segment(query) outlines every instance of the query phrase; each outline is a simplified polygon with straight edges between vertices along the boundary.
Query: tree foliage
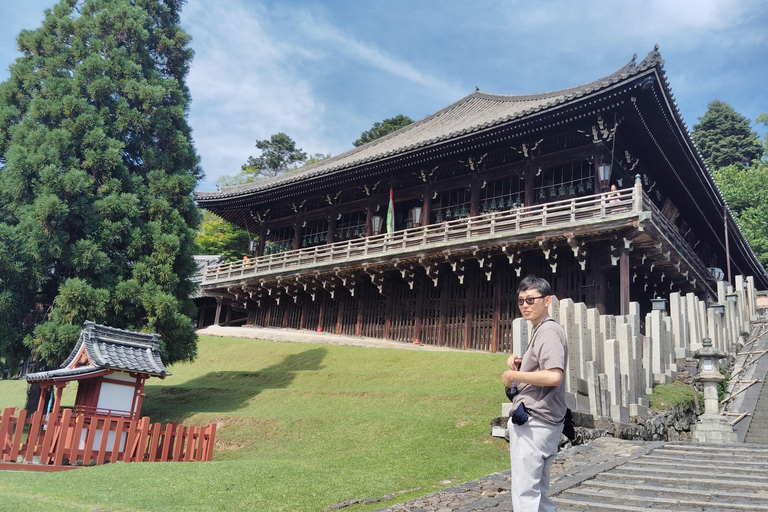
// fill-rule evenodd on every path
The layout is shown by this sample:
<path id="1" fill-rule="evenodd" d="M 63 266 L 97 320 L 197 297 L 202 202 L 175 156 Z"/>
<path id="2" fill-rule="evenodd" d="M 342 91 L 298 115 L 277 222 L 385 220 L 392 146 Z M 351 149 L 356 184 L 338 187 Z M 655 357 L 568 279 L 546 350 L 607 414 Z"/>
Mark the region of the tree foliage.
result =
<path id="1" fill-rule="evenodd" d="M 372 128 L 366 131 L 362 132 L 360 138 L 353 142 L 353 146 L 357 147 L 377 139 L 406 126 L 414 122 L 414 121 L 407 116 L 402 115 L 398 115 L 394 117 L 385 119 L 381 122 L 375 122 Z"/>
<path id="2" fill-rule="evenodd" d="M 196 254 L 223 255 L 226 261 L 234 261 L 240 259 L 249 252 L 250 235 L 245 230 L 238 228 L 233 224 L 210 212 L 204 210 L 201 223 L 195 240 Z"/>
<path id="3" fill-rule="evenodd" d="M 762 162 L 757 162 L 748 168 L 736 165 L 727 166 L 713 171 L 713 175 L 725 199 L 736 219 L 745 237 L 763 266 L 768 269 L 768 213 L 768 163 Z"/>
<path id="4" fill-rule="evenodd" d="M 241 184 L 278 176 L 294 168 L 307 160 L 307 154 L 297 147 L 295 141 L 283 132 L 279 132 L 268 139 L 257 141 L 255 145 L 262 153 L 257 157 L 249 156 L 246 163 L 242 165 L 240 173 L 234 176 L 223 176 L 217 180 L 217 185 L 226 186 Z"/>
<path id="5" fill-rule="evenodd" d="M 193 359 L 196 352 L 190 277 L 196 271 L 192 254 L 199 215 L 193 199 L 194 187 L 202 175 L 187 119 L 190 97 L 185 81 L 192 55 L 187 34 L 179 27 L 180 0 L 63 0 L 46 11 L 41 28 L 21 32 L 16 42 L 22 55 L 10 68 L 10 78 L 0 85 L 0 336 L 6 363 L 11 364 L 24 346 L 35 350 L 48 365 L 56 365 L 70 352 L 85 319 L 117 327 L 161 334 L 161 353 L 166 364 Z"/>
<path id="6" fill-rule="evenodd" d="M 718 168 L 730 165 L 749 165 L 752 161 L 761 159 L 764 149 L 755 131 L 751 129 L 749 120 L 737 112 L 729 104 L 715 99 L 709 105 L 707 111 L 698 124 L 694 125 L 692 136 L 698 148 L 708 165 L 713 168 Z"/>

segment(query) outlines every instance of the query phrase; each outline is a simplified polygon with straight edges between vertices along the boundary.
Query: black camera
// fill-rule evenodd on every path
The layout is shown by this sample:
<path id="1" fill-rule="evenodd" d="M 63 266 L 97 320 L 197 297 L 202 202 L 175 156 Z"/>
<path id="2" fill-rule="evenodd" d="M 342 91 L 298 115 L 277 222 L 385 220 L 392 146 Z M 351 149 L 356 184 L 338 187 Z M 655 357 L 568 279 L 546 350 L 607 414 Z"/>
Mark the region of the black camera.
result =
<path id="1" fill-rule="evenodd" d="M 519 393 L 519 390 L 517 386 L 513 387 L 505 387 L 505 391 L 507 398 L 511 401 L 513 401 L 515 396 Z"/>

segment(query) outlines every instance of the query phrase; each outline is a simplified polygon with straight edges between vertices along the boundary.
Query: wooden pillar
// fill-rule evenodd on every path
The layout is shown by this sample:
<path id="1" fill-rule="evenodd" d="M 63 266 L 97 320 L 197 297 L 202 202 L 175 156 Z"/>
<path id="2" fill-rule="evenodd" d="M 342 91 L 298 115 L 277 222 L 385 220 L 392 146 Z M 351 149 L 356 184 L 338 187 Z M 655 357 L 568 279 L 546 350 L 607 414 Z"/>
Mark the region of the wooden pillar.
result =
<path id="1" fill-rule="evenodd" d="M 479 180 L 472 180 L 470 192 L 471 193 L 470 212 L 470 216 L 473 217 L 479 215 L 480 209 L 480 187 Z"/>
<path id="2" fill-rule="evenodd" d="M 625 248 L 621 248 L 619 267 L 620 279 L 620 315 L 629 315 L 630 293 L 630 268 L 629 251 Z"/>
<path id="3" fill-rule="evenodd" d="M 205 311 L 206 313 L 207 305 L 207 299 L 206 297 L 202 297 L 201 301 L 201 305 L 199 310 L 197 326 L 199 328 L 204 327 Z"/>
<path id="4" fill-rule="evenodd" d="M 493 292 L 493 301 L 492 324 L 491 342 L 492 346 L 491 349 L 493 353 L 498 352 L 500 343 L 500 328 L 501 306 L 501 279 L 494 279 Z"/>
<path id="5" fill-rule="evenodd" d="M 45 384 L 40 382 L 40 394 L 36 411 L 42 411 L 44 414 L 46 411 L 46 405 L 47 407 L 46 400 L 47 390 L 53 386 L 49 383 Z"/>
<path id="6" fill-rule="evenodd" d="M 475 304 L 475 299 L 477 287 L 477 281 L 479 276 L 477 272 L 468 272 L 465 276 L 466 296 L 465 301 L 465 322 L 464 345 L 464 349 L 468 349 L 472 348 L 473 323 Z"/>
<path id="7" fill-rule="evenodd" d="M 143 400 L 146 378 L 139 377 L 137 381 L 136 393 L 135 402 L 135 406 L 133 410 L 133 418 L 136 419 L 140 418 L 141 409 L 143 404 Z"/>
<path id="8" fill-rule="evenodd" d="M 307 307 L 310 302 L 307 302 L 306 297 L 302 296 L 300 307 L 301 309 L 300 313 L 299 330 L 305 330 L 305 324 Z"/>
<path id="9" fill-rule="evenodd" d="M 440 297 L 439 312 L 438 337 L 438 346 L 444 346 L 446 339 L 447 317 L 447 313 L 449 302 L 449 294 L 447 289 L 447 279 L 442 280 L 443 286 L 443 292 Z"/>
<path id="10" fill-rule="evenodd" d="M 374 211 L 374 209 L 370 203 L 366 208 L 366 218 L 365 237 L 370 237 L 372 234 L 372 218 Z"/>
<path id="11" fill-rule="evenodd" d="M 297 250 L 301 249 L 302 227 L 302 223 L 301 218 L 294 223 L 294 235 L 293 250 Z"/>
<path id="12" fill-rule="evenodd" d="M 431 212 L 432 192 L 429 187 L 425 187 L 424 192 L 423 202 L 422 219 L 422 226 L 430 225 L 432 221 L 431 216 Z"/>
<path id="13" fill-rule="evenodd" d="M 225 326 L 229 326 L 230 324 L 231 319 L 232 305 L 228 303 L 226 313 Z"/>
<path id="14" fill-rule="evenodd" d="M 270 327 L 271 323 L 271 319 L 273 312 L 273 307 L 275 306 L 275 302 L 273 300 L 269 300 L 268 303 L 266 310 L 264 324 L 265 327 Z"/>
<path id="15" fill-rule="evenodd" d="M 327 299 L 326 297 L 321 297 L 319 307 L 318 322 L 316 330 L 318 332 L 322 332 L 325 313 L 325 310 Z M 318 296 L 320 293 L 318 290 Z"/>
<path id="16" fill-rule="evenodd" d="M 422 340 L 423 311 L 424 296 L 426 292 L 426 288 L 427 284 L 420 286 L 423 282 L 420 278 L 415 284 L 416 292 L 415 317 L 413 333 L 413 340 Z"/>
<path id="17" fill-rule="evenodd" d="M 257 251 L 257 256 L 263 256 L 264 254 L 267 235 L 267 231 L 268 229 L 266 223 L 261 223 L 260 228 L 259 241 Z"/>
<path id="18" fill-rule="evenodd" d="M 213 325 L 218 326 L 220 325 L 220 320 L 222 304 L 222 299 L 218 298 L 216 300 L 216 312 L 215 316 L 214 323 Z"/>
<path id="19" fill-rule="evenodd" d="M 63 392 L 63 390 L 66 386 L 68 382 L 56 382 L 55 385 L 55 395 L 53 407 L 51 413 L 51 417 L 55 418 L 59 415 L 60 409 L 61 400 Z"/>
<path id="20" fill-rule="evenodd" d="M 331 244 L 335 242 L 336 231 L 337 223 L 337 216 L 338 216 L 337 212 L 331 212 L 331 213 L 328 219 L 328 244 Z"/>
<path id="21" fill-rule="evenodd" d="M 525 164 L 524 173 L 524 186 L 525 190 L 524 197 L 524 204 L 526 207 L 535 205 L 535 180 L 536 168 L 534 163 L 529 162 Z"/>
<path id="22" fill-rule="evenodd" d="M 364 312 L 364 301 L 362 297 L 358 297 L 357 301 L 358 305 L 357 311 L 356 326 L 355 331 L 357 337 L 362 336 L 362 331 Z M 365 293 L 361 291 L 358 291 L 358 294 Z"/>
<path id="23" fill-rule="evenodd" d="M 342 334 L 343 330 L 343 322 L 345 309 L 347 301 L 340 298 L 336 324 L 335 333 L 338 335 Z"/>
<path id="24" fill-rule="evenodd" d="M 384 281 L 384 285 L 387 289 L 385 310 L 385 318 L 383 335 L 384 339 L 391 339 L 392 323 L 394 296 L 393 290 L 394 286 L 392 278 Z"/>

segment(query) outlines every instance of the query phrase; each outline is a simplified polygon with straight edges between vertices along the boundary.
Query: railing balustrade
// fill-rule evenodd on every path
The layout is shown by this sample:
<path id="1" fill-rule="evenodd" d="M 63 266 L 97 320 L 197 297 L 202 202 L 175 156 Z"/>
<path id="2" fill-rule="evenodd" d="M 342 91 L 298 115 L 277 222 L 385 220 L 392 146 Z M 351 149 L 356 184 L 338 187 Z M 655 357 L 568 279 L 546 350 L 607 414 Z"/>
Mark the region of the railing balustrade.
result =
<path id="1" fill-rule="evenodd" d="M 523 230 L 532 230 L 566 224 L 602 219 L 615 215 L 640 212 L 639 208 L 654 212 L 654 216 L 666 220 L 640 189 L 633 187 L 619 191 L 620 195 L 611 199 L 604 193 L 514 209 L 502 212 L 494 212 L 388 233 L 272 254 L 240 261 L 207 267 L 203 274 L 203 284 L 207 284 L 293 268 L 306 268 L 363 257 L 399 252 L 443 244 L 473 241 L 511 234 Z"/>

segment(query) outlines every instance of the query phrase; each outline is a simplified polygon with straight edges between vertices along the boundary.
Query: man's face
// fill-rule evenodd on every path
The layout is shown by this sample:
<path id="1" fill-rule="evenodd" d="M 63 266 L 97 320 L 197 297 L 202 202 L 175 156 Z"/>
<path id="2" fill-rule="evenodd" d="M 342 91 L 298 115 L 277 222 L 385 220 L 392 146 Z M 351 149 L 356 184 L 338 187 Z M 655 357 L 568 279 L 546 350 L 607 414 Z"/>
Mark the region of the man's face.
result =
<path id="1" fill-rule="evenodd" d="M 535 325 L 548 314 L 548 307 L 551 302 L 551 296 L 542 296 L 536 289 L 528 289 L 530 290 L 521 291 L 518 296 L 518 303 L 523 299 L 523 304 L 518 306 L 525 319 L 530 321 Z M 528 304 L 524 299 L 533 299 L 533 304 Z"/>

